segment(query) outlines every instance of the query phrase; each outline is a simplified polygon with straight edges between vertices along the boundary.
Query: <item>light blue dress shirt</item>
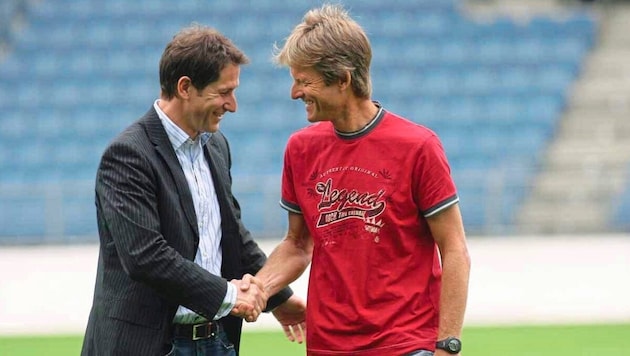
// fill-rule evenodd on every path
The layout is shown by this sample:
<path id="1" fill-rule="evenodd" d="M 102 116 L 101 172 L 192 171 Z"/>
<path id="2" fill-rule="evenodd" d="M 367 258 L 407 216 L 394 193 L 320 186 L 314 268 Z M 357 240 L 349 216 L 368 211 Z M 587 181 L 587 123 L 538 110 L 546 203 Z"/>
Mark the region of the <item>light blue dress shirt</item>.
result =
<path id="1" fill-rule="evenodd" d="M 203 147 L 211 137 L 211 133 L 200 133 L 194 141 L 166 115 L 160 108 L 156 99 L 154 106 L 172 144 L 186 178 L 192 197 L 197 220 L 199 235 L 199 244 L 194 262 L 213 274 L 221 276 L 222 252 L 220 243 L 222 238 L 220 209 L 209 165 L 203 153 Z M 228 289 L 223 302 L 214 320 L 219 319 L 229 314 L 236 302 L 237 292 L 235 286 L 227 282 Z M 180 305 L 174 319 L 174 323 L 191 324 L 207 321 L 205 318 Z"/>

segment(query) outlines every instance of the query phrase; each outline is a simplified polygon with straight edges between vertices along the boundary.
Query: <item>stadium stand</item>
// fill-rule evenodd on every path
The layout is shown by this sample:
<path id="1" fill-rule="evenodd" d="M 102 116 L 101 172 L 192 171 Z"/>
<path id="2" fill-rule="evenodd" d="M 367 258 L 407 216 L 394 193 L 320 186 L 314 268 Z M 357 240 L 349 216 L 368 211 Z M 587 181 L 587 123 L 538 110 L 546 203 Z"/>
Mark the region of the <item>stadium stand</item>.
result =
<path id="1" fill-rule="evenodd" d="M 196 22 L 214 26 L 234 40 L 253 61 L 243 69 L 238 94 L 239 110 L 222 122 L 222 129 L 230 139 L 235 160 L 233 170 L 235 193 L 240 200 L 246 225 L 259 236 L 276 236 L 284 230 L 285 213 L 277 206 L 284 145 L 291 132 L 305 125 L 302 105 L 289 99 L 290 78 L 288 72 L 270 63 L 273 44 L 284 39 L 306 9 L 320 2 L 304 0 L 220 1 L 209 4 L 194 0 L 171 2 L 152 0 L 124 1 L 100 1 L 51 0 L 40 2 L 11 2 L 24 7 L 24 27 L 3 30 L 11 49 L 0 62 L 0 197 L 0 243 L 50 241 L 95 241 L 96 235 L 92 185 L 100 154 L 109 141 L 124 127 L 144 113 L 158 94 L 157 66 L 163 46 L 180 27 Z M 345 1 L 370 34 L 374 49 L 373 72 L 374 96 L 384 107 L 433 129 L 443 140 L 459 190 L 466 227 L 469 233 L 509 233 L 519 207 L 540 167 L 543 154 L 556 135 L 561 115 L 566 110 L 568 89 L 581 73 L 583 61 L 596 42 L 597 20 L 582 7 L 561 18 L 539 15 L 521 23 L 505 16 L 482 21 L 467 16 L 458 0 L 386 1 Z M 7 10 L 2 7 L 1 17 L 6 18 Z"/>
<path id="2" fill-rule="evenodd" d="M 630 30 L 630 23 L 626 20 L 630 14 L 630 2 L 609 0 L 597 2 L 598 29 L 597 42 L 584 64 L 579 79 L 572 84 L 567 104 L 554 139 L 548 147 L 541 169 L 533 181 L 532 188 L 521 207 L 515 224 L 519 230 L 531 233 L 599 233 L 609 231 L 628 231 L 627 225 L 613 219 L 616 209 L 623 209 L 623 205 L 617 205 L 624 186 L 628 184 L 627 166 L 630 161 L 630 122 L 628 118 L 630 111 L 630 83 L 627 79 L 630 74 L 630 42 L 627 35 Z"/>
<path id="3" fill-rule="evenodd" d="M 615 204 L 612 216 L 612 223 L 618 230 L 623 231 L 630 231 L 630 180 L 628 180 L 626 184 L 622 191 L 621 195 L 615 199 Z M 626 169 L 626 176 L 630 178 L 630 164 Z"/>

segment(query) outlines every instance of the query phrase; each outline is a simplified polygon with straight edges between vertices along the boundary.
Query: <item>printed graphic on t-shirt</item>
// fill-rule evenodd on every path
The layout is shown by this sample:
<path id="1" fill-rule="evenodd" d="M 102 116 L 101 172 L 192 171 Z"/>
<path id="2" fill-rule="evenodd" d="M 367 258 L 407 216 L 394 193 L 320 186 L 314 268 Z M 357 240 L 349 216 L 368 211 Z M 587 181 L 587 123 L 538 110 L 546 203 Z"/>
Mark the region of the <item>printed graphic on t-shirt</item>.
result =
<path id="1" fill-rule="evenodd" d="M 356 219 L 363 222 L 365 231 L 375 234 L 378 234 L 383 226 L 383 222 L 380 218 L 386 207 L 385 190 L 381 189 L 370 191 L 369 189 L 363 190 L 339 186 L 339 180 L 327 175 L 334 172 L 350 171 L 353 173 L 362 173 L 377 178 L 378 174 L 369 170 L 358 167 L 351 166 L 349 167 L 337 167 L 330 169 L 323 173 L 316 179 L 312 193 L 319 197 L 319 202 L 317 206 L 319 215 L 316 222 L 316 228 L 328 227 L 346 220 Z"/>

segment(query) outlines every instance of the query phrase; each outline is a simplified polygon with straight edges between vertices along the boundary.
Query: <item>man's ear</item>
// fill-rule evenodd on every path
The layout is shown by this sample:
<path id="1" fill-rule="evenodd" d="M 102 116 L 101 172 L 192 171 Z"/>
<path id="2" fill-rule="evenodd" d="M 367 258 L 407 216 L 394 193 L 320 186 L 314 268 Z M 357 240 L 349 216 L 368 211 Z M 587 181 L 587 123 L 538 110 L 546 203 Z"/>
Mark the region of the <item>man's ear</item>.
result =
<path id="1" fill-rule="evenodd" d="M 192 89 L 192 85 L 191 80 L 188 76 L 184 76 L 180 77 L 177 83 L 177 88 L 176 95 L 183 99 L 187 99 L 191 96 L 190 90 Z"/>
<path id="2" fill-rule="evenodd" d="M 344 75 L 339 78 L 339 88 L 342 90 L 346 90 L 351 84 L 351 75 L 349 71 L 345 71 Z"/>

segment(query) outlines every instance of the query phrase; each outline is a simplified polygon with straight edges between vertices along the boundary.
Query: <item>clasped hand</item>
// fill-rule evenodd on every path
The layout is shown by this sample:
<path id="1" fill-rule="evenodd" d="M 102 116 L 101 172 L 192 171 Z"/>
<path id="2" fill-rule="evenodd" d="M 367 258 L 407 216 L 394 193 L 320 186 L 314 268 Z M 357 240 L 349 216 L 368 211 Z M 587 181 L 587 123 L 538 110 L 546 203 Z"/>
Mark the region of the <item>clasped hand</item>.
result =
<path id="1" fill-rule="evenodd" d="M 234 279 L 229 282 L 233 284 L 237 287 L 237 298 L 236 303 L 230 314 L 241 317 L 248 322 L 255 322 L 266 306 L 268 295 L 264 290 L 262 282 L 258 279 L 250 274 L 245 274 L 241 280 Z"/>

